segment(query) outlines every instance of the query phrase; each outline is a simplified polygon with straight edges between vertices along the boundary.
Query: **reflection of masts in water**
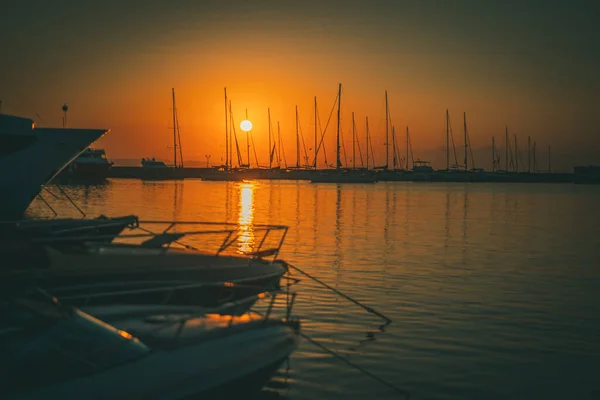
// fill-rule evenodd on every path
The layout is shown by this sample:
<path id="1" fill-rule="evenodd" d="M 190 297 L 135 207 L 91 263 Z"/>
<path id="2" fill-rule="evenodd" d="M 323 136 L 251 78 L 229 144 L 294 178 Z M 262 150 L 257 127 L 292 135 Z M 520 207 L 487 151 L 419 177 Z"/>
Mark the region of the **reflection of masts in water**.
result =
<path id="1" fill-rule="evenodd" d="M 450 218 L 450 191 L 446 189 L 446 200 L 445 221 L 445 230 L 444 247 L 447 254 L 450 232 L 450 228 L 449 224 Z"/>
<path id="2" fill-rule="evenodd" d="M 230 219 L 231 210 L 230 209 L 230 202 L 231 204 L 230 198 L 231 194 L 230 193 L 230 188 L 231 186 L 229 182 L 226 182 L 225 189 L 225 213 L 226 223 L 229 223 Z"/>
<path id="3" fill-rule="evenodd" d="M 336 256 L 335 264 L 338 269 L 342 266 L 343 260 L 342 261 L 341 240 L 341 187 L 338 183 L 336 186 L 336 193 L 337 197 L 336 199 L 335 222 L 335 258 Z"/>
<path id="4" fill-rule="evenodd" d="M 182 195 L 181 197 L 179 194 L 179 188 L 181 185 L 181 190 L 183 193 L 183 184 L 182 184 L 178 182 L 174 182 L 174 198 L 173 217 L 173 221 L 177 221 L 179 219 L 177 216 L 178 212 L 181 208 Z"/>
<path id="5" fill-rule="evenodd" d="M 313 206 L 314 210 L 313 219 L 313 250 L 317 250 L 317 240 L 318 234 L 317 236 L 318 222 L 318 207 L 319 203 L 318 198 L 318 190 L 314 189 L 316 187 L 312 186 L 314 194 L 314 202 Z"/>
<path id="6" fill-rule="evenodd" d="M 298 245 L 301 241 L 300 236 L 300 216 L 301 212 L 300 201 L 300 186 L 297 181 L 296 188 L 297 188 L 296 195 L 296 210 L 295 214 L 296 219 L 295 224 L 296 229 L 295 230 L 296 235 L 295 246 L 295 252 L 299 251 L 298 250 Z"/>
<path id="7" fill-rule="evenodd" d="M 463 261 L 463 265 L 466 261 L 466 257 L 467 237 L 467 229 L 468 207 L 468 192 L 466 188 L 464 192 L 463 216 L 463 241 L 462 245 Z"/>

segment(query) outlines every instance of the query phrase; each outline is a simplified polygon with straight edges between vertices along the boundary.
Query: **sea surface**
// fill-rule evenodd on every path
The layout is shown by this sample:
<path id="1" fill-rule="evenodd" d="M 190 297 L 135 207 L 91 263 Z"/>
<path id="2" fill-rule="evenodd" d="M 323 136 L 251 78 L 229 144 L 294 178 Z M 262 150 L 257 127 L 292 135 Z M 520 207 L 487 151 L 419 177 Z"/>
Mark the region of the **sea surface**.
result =
<path id="1" fill-rule="evenodd" d="M 541 184 L 382 183 L 357 185 L 314 184 L 298 181 L 206 182 L 198 180 L 147 182 L 136 180 L 110 180 L 107 184 L 95 186 L 64 186 L 65 191 L 89 217 L 135 214 L 144 219 L 191 221 L 227 221 L 239 224 L 247 239 L 238 245 L 252 245 L 255 224 L 284 224 L 289 226 L 280 257 L 393 320 L 385 327 L 381 318 L 299 276 L 294 314 L 302 319 L 304 333 L 373 374 L 411 393 L 412 399 L 599 399 L 600 391 L 600 186 Z M 265 399 L 401 399 L 394 391 L 303 339 L 298 349 L 260 396 Z M 55 190 L 59 200 L 44 192 L 44 197 L 61 216 L 79 216 L 78 211 Z M 41 201 L 33 202 L 28 214 L 35 216 L 53 216 Z"/>

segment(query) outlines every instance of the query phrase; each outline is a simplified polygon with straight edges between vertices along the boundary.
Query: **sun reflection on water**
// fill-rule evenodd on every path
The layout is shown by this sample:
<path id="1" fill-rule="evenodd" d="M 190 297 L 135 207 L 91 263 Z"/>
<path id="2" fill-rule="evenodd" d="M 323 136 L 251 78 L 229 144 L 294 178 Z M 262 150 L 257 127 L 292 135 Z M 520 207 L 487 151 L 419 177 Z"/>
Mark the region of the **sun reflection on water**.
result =
<path id="1" fill-rule="evenodd" d="M 253 251 L 255 240 L 253 225 L 255 208 L 254 205 L 254 192 L 256 188 L 256 184 L 252 182 L 244 182 L 239 185 L 239 202 L 238 233 L 238 253 L 247 253 Z"/>

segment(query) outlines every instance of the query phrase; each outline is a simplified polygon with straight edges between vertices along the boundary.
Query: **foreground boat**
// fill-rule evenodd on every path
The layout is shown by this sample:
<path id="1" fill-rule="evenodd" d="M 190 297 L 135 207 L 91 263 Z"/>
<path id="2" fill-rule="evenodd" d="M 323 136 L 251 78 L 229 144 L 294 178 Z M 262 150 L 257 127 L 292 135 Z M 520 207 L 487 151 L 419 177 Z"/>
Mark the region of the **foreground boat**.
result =
<path id="1" fill-rule="evenodd" d="M 20 252 L 35 254 L 36 259 L 29 261 L 23 269 L 36 272 L 40 286 L 72 305 L 92 304 L 97 305 L 125 304 L 150 305 L 164 303 L 165 292 L 159 288 L 178 287 L 177 292 L 168 294 L 168 304 L 204 307 L 214 307 L 279 288 L 281 279 L 288 270 L 286 262 L 276 259 L 288 227 L 278 226 L 255 226 L 254 233 L 259 236 L 261 229 L 265 236 L 254 249 L 244 254 L 226 254 L 240 234 L 237 230 L 231 229 L 185 232 L 169 232 L 168 229 L 179 225 L 169 222 L 169 228 L 160 234 L 147 233 L 120 235 L 111 243 L 100 243 L 101 235 L 92 235 L 89 242 L 85 236 L 40 238 L 30 241 L 35 251 L 24 248 Z M 180 242 L 181 237 L 204 234 L 203 249 L 198 249 Z M 225 238 L 215 252 L 210 252 L 211 234 L 225 234 Z M 275 243 L 266 238 L 274 231 L 282 232 L 282 238 L 276 237 Z M 140 243 L 123 243 L 134 239 L 146 239 Z M 22 264 L 15 255 L 16 265 Z M 248 301 L 246 309 L 254 303 Z M 208 223 L 192 223 L 199 226 Z"/>
<path id="2" fill-rule="evenodd" d="M 40 193 L 42 186 L 50 181 L 70 162 L 101 136 L 109 131 L 105 129 L 77 129 L 55 128 L 37 128 L 31 119 L 4 114 L 0 114 L 0 185 L 4 194 L 0 197 L 0 220 L 14 220 L 21 219 L 25 211 L 36 196 Z"/>
<path id="3" fill-rule="evenodd" d="M 10 242 L 16 239 L 25 240 L 49 240 L 55 238 L 65 238 L 82 236 L 87 238 L 87 240 L 109 243 L 126 228 L 133 229 L 138 226 L 138 217 L 133 215 L 109 218 L 103 215 L 96 218 L 90 219 L 56 218 L 58 219 L 36 219 L 5 222 L 0 222 L 0 236 L 9 241 L 2 244 L 10 246 Z"/>
<path id="4" fill-rule="evenodd" d="M 115 318 L 115 327 L 93 317 L 76 308 L 66 306 L 48 296 L 18 296 L 3 303 L 5 314 L 0 320 L 0 355 L 3 365 L 12 365 L 0 377 L 0 397 L 4 399 L 119 399 L 144 398 L 161 399 L 208 398 L 231 396 L 247 396 L 261 389 L 297 347 L 300 323 L 287 318 L 283 319 L 269 318 L 271 307 L 264 318 L 248 314 L 241 317 L 225 317 L 217 315 L 157 315 L 150 317 Z"/>

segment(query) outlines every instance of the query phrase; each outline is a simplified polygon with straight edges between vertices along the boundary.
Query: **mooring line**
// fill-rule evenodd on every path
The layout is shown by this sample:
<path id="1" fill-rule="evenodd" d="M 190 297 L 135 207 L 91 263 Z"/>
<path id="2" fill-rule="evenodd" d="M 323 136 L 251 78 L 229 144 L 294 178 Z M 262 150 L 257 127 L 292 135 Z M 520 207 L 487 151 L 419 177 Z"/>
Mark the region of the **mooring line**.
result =
<path id="1" fill-rule="evenodd" d="M 384 385 L 392 389 L 407 399 L 410 399 L 410 392 L 399 388 L 359 366 L 350 361 L 344 357 L 301 332 L 299 334 L 308 341 L 321 349 L 326 352 L 330 354 L 344 362 L 351 367 L 366 375 Z"/>
<path id="2" fill-rule="evenodd" d="M 390 324 L 392 320 L 384 315 L 378 312 L 372 308 L 363 304 L 347 295 L 325 283 L 317 278 L 305 272 L 299 268 L 287 263 L 288 267 L 293 269 L 313 280 L 328 289 L 345 298 L 346 299 L 363 308 L 368 312 L 376 315 L 386 321 L 386 322 L 383 326 Z"/>

